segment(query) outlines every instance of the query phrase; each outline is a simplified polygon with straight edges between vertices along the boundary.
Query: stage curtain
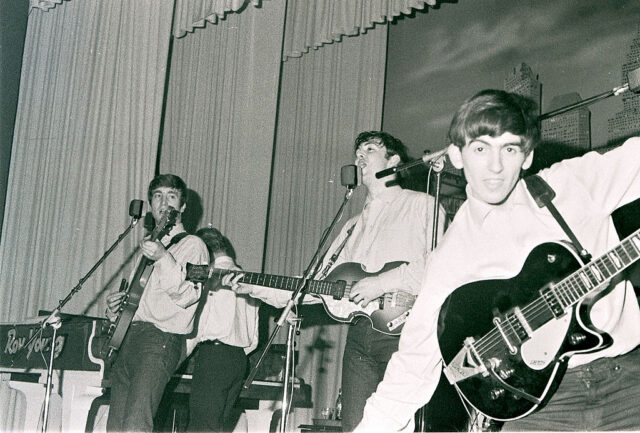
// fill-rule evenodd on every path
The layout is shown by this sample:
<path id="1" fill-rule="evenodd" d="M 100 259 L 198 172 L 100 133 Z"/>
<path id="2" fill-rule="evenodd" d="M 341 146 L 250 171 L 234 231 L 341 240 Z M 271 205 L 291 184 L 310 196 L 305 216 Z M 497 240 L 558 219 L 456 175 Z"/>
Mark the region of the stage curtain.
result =
<path id="1" fill-rule="evenodd" d="M 187 218 L 194 228 L 210 224 L 218 228 L 229 237 L 238 253 L 238 259 L 246 270 L 260 271 L 263 259 L 273 144 L 275 129 L 282 35 L 281 23 L 284 17 L 285 1 L 268 1 L 261 10 L 251 8 L 240 14 L 232 14 L 215 26 L 207 26 L 173 42 L 170 74 L 163 137 L 160 154 L 160 167 L 162 172 L 173 172 L 182 176 L 197 195 L 193 205 L 200 201 L 202 215 L 191 215 Z"/>
<path id="2" fill-rule="evenodd" d="M 416 9 L 423 9 L 429 5 L 434 6 L 437 0 L 316 0 L 312 1 L 304 0 L 289 0 L 287 8 L 285 36 L 283 48 L 283 60 L 293 57 L 299 57 L 308 52 L 310 48 L 316 49 L 325 44 L 336 42 L 342 40 L 344 36 L 351 36 L 364 33 L 373 28 L 378 23 L 385 23 L 392 20 L 397 16 L 410 14 Z"/>
<path id="3" fill-rule="evenodd" d="M 65 1 L 47 12 L 33 7 L 29 15 L 9 176 L 0 259 L 0 322 L 17 322 L 34 315 L 41 309 L 52 309 L 73 288 L 129 224 L 128 205 L 132 198 L 146 199 L 146 187 L 154 173 L 173 6 L 172 0 L 111 0 L 107 1 Z M 131 269 L 121 269 L 144 233 L 140 223 L 86 283 L 62 312 L 103 316 L 105 292 L 117 288 L 121 277 Z M 4 385 L 0 393 L 0 419 L 0 430 L 11 430 L 15 420 L 20 425 L 24 420 L 24 410 Z"/>
<path id="4" fill-rule="evenodd" d="M 174 36 L 179 38 L 185 36 L 188 32 L 192 32 L 197 28 L 205 27 L 206 23 L 216 24 L 221 20 L 225 19 L 227 14 L 231 12 L 239 13 L 249 8 L 249 3 L 253 6 L 258 6 L 263 2 L 259 0 L 176 0 L 173 31 Z"/>
<path id="5" fill-rule="evenodd" d="M 283 64 L 282 79 L 274 162 L 265 263 L 265 272 L 274 274 L 301 275 L 307 266 L 319 242 L 324 229 L 328 227 L 343 200 L 346 189 L 340 184 L 340 167 L 354 162 L 353 143 L 358 133 L 365 130 L 379 129 L 381 125 L 385 64 L 387 26 L 378 27 L 356 38 L 346 38 L 339 44 L 329 45 L 300 58 L 291 59 Z M 300 357 L 297 374 L 312 385 L 315 418 L 319 418 L 322 407 L 333 407 L 340 386 L 342 357 L 347 326 L 332 321 L 325 316 L 310 313 L 303 323 L 299 343 Z M 350 216 L 361 210 L 365 190 L 359 187 L 347 206 L 345 214 L 338 224 L 338 230 Z M 286 332 L 280 331 L 280 343 L 286 336 Z M 332 240 L 338 232 L 334 231 L 330 236 Z M 313 325 L 319 321 L 327 324 Z"/>

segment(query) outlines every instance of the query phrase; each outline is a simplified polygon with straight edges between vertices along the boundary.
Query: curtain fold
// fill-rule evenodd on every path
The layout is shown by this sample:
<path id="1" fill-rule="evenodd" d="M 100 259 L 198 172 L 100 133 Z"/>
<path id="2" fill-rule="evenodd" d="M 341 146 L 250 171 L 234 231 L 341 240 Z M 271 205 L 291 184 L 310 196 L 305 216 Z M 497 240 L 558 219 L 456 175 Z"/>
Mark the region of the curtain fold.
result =
<path id="1" fill-rule="evenodd" d="M 54 309 L 128 225 L 127 205 L 132 198 L 146 199 L 146 187 L 154 172 L 173 5 L 173 0 L 112 0 L 107 2 L 66 1 L 48 13 L 34 8 L 29 15 L 12 152 L 0 256 L 0 322 L 18 322 L 35 315 L 39 309 Z M 63 309 L 65 313 L 103 316 L 105 292 L 117 287 L 121 276 L 128 276 L 127 261 L 143 234 L 141 223 L 91 277 Z M 0 418 L 0 430 L 10 430 L 14 422 L 20 423 L 25 414 L 11 392 L 3 385 L 0 391 L 0 413 L 11 414 Z"/>
<path id="2" fill-rule="evenodd" d="M 201 226 L 210 223 L 221 230 L 231 240 L 239 254 L 239 260 L 248 271 L 259 271 L 262 267 L 273 144 L 275 129 L 282 35 L 282 23 L 286 1 L 282 0 L 267 1 L 261 10 L 251 9 L 241 14 L 233 14 L 215 26 L 209 26 L 184 38 L 174 40 L 160 163 L 161 171 L 178 173 L 187 181 L 187 185 L 197 193 L 201 202 L 202 214 L 193 226 Z"/>
<path id="3" fill-rule="evenodd" d="M 301 275 L 311 259 L 324 229 L 329 225 L 342 202 L 346 190 L 340 183 L 340 167 L 354 162 L 353 145 L 356 135 L 363 130 L 380 129 L 384 86 L 387 26 L 380 26 L 356 38 L 345 39 L 339 44 L 329 45 L 311 55 L 283 62 L 281 92 L 278 117 L 265 263 L 265 272 L 274 274 Z M 303 320 L 303 330 L 300 337 L 300 359 L 297 373 L 312 385 L 314 417 L 320 418 L 321 408 L 334 406 L 337 391 L 340 386 L 342 355 L 347 325 L 334 323 L 318 327 L 305 325 Z M 365 191 L 360 188 L 355 192 L 337 229 L 353 214 L 361 210 Z M 330 235 L 331 240 L 337 235 L 337 230 Z"/>
<path id="4" fill-rule="evenodd" d="M 354 36 L 365 32 L 374 27 L 376 23 L 385 23 L 392 20 L 398 16 L 412 13 L 416 9 L 422 10 L 428 5 L 432 6 L 436 5 L 436 0 L 316 0 L 312 1 L 300 0 L 288 0 L 285 34 L 283 49 L 283 59 L 301 56 L 312 48 L 316 49 L 325 44 L 341 41 L 343 36 Z"/>
<path id="5" fill-rule="evenodd" d="M 205 27 L 207 22 L 215 24 L 224 19 L 228 13 L 237 13 L 242 11 L 249 3 L 256 7 L 262 3 L 261 0 L 176 0 L 173 31 L 174 36 L 179 38 L 185 36 L 188 32 L 192 32 L 197 28 Z"/>

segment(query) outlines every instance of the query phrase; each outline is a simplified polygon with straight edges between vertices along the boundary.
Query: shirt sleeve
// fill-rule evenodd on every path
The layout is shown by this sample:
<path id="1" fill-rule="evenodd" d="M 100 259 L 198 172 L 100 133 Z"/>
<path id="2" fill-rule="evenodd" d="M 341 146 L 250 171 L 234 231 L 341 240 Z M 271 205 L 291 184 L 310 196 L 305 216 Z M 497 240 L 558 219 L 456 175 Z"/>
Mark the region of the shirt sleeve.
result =
<path id="1" fill-rule="evenodd" d="M 196 236 L 189 235 L 182 240 L 177 244 L 170 247 L 162 258 L 156 261 L 154 265 L 154 272 L 157 272 L 160 289 L 165 291 L 175 304 L 183 308 L 193 305 L 199 298 L 200 294 L 194 283 L 186 280 L 186 264 L 190 263 L 198 265 L 207 264 L 209 260 L 209 256 L 204 242 Z"/>
<path id="2" fill-rule="evenodd" d="M 590 152 L 581 157 L 563 161 L 558 167 L 566 166 L 571 168 L 572 179 L 561 178 L 563 171 L 556 169 L 552 166 L 548 171 L 549 181 L 552 185 L 570 181 L 580 182 L 590 194 L 593 201 L 602 204 L 602 211 L 607 214 L 611 214 L 614 210 L 639 198 L 640 194 L 640 137 L 634 137 L 629 139 L 622 145 L 603 154 L 596 152 Z"/>

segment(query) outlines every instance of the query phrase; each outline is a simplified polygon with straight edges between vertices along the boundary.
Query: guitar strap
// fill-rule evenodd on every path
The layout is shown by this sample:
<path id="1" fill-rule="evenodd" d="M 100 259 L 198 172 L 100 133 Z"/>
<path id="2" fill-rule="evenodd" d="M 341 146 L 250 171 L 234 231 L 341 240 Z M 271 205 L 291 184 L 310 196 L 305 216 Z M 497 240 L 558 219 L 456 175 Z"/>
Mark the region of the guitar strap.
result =
<path id="1" fill-rule="evenodd" d="M 341 252 L 345 246 L 347 241 L 350 237 L 356 224 L 355 222 L 347 231 L 347 235 L 340 245 L 332 255 L 324 268 L 318 278 L 318 279 L 322 280 L 327 276 L 328 272 L 332 267 Z"/>
<path id="2" fill-rule="evenodd" d="M 170 241 L 165 248 L 168 249 L 179 242 L 189 234 L 186 232 L 182 232 L 177 234 L 170 240 Z"/>
<path id="3" fill-rule="evenodd" d="M 523 178 L 531 195 L 535 200 L 538 207 L 542 208 L 546 206 L 563 230 L 568 236 L 571 242 L 578 252 L 581 257 L 587 264 L 591 259 L 591 255 L 581 244 L 562 216 L 552 202 L 556 195 L 554 191 L 547 182 L 537 175 L 534 175 Z"/>

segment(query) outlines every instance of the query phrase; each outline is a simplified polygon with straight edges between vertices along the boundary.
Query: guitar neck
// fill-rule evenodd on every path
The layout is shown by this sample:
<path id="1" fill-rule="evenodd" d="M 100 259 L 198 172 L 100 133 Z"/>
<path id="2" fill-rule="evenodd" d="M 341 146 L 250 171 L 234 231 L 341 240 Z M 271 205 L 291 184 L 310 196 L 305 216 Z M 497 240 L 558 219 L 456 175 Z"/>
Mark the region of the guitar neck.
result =
<path id="1" fill-rule="evenodd" d="M 540 303 L 546 304 L 552 314 L 557 317 L 563 314 L 566 309 L 574 305 L 599 288 L 603 284 L 615 277 L 640 258 L 640 229 L 624 240 L 618 245 L 606 253 L 586 264 L 559 282 L 543 289 L 539 298 L 530 304 L 522 310 L 527 319 L 530 319 L 535 330 L 538 324 L 544 324 L 548 319 L 545 315 L 533 312 Z"/>
<path id="2" fill-rule="evenodd" d="M 239 281 L 243 283 L 262 286 L 290 291 L 294 291 L 302 281 L 302 278 L 291 277 L 278 275 L 265 274 L 250 272 L 246 272 L 242 271 L 243 275 Z M 325 295 L 342 298 L 345 290 L 344 285 L 337 282 L 322 280 L 309 280 L 307 283 L 307 293 Z M 216 276 L 221 277 L 231 272 L 236 273 L 240 271 L 232 270 L 216 268 L 210 268 L 211 276 Z"/>

